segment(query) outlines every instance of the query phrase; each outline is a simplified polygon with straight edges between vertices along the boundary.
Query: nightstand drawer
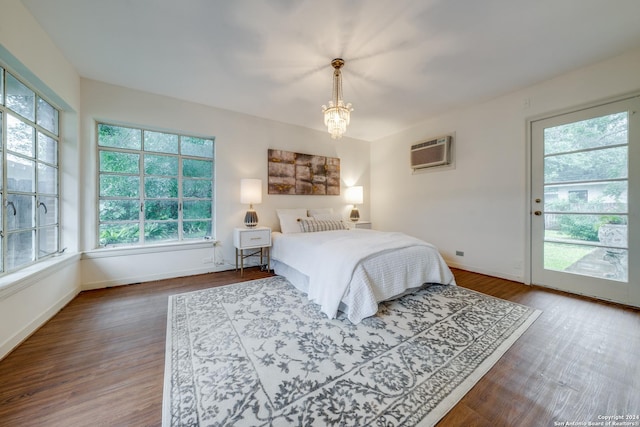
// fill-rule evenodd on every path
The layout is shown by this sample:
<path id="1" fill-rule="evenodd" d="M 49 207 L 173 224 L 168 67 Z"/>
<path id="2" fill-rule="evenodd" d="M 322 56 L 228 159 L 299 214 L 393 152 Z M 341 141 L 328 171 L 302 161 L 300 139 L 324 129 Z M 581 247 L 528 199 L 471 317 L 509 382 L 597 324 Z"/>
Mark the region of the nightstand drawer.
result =
<path id="1" fill-rule="evenodd" d="M 372 229 L 372 223 L 369 221 L 360 221 L 356 222 L 346 222 L 346 223 L 349 228 L 366 229 Z"/>
<path id="2" fill-rule="evenodd" d="M 238 230 L 235 235 L 235 239 L 234 245 L 238 248 L 248 248 L 270 246 L 271 244 L 271 233 L 270 229 L 256 229 Z"/>

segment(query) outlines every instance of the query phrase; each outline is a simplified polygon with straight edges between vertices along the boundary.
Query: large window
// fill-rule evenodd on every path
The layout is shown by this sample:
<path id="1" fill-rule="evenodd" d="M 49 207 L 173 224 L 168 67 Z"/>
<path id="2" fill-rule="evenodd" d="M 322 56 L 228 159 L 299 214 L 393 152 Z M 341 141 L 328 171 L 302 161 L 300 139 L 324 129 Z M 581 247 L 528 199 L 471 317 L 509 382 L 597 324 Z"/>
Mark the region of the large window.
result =
<path id="1" fill-rule="evenodd" d="M 1 242 L 0 271 L 4 273 L 14 271 L 55 253 L 59 251 L 59 200 L 58 177 L 59 111 L 33 90 L 8 71 L 0 68 L 0 122 L 2 169 L 0 176 L 0 183 L 2 222 L 0 226 L 0 236 Z"/>
<path id="2" fill-rule="evenodd" d="M 99 243 L 101 247 L 109 246 L 138 245 L 200 239 L 212 237 L 213 221 L 213 196 L 214 140 L 210 138 L 202 138 L 135 128 L 99 123 L 97 127 L 97 136 L 99 157 Z"/>

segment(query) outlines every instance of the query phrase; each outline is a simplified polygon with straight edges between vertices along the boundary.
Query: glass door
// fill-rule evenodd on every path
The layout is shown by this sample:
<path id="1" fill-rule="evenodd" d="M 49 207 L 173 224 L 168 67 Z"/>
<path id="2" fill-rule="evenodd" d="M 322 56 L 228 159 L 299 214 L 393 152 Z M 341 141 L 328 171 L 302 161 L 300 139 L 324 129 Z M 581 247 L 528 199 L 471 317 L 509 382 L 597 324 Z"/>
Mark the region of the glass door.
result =
<path id="1" fill-rule="evenodd" d="M 576 293 L 633 305 L 640 305 L 640 298 L 638 268 L 631 260 L 638 258 L 638 211 L 640 200 L 638 195 L 640 160 L 640 103 L 638 97 L 531 122 L 531 197 L 531 275 L 532 283 Z"/>

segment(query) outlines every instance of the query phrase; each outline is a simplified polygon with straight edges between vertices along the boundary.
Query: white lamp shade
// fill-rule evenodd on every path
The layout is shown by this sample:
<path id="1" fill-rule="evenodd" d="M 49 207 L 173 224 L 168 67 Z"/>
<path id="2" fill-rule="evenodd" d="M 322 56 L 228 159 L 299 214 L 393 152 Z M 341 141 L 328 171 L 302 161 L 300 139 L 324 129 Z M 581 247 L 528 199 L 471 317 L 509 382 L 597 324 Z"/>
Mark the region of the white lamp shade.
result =
<path id="1" fill-rule="evenodd" d="M 363 203 L 363 187 L 361 186 L 354 186 L 346 189 L 346 196 L 347 202 L 354 205 Z"/>
<path id="2" fill-rule="evenodd" d="M 241 204 L 258 204 L 262 202 L 262 181 L 259 179 L 241 179 Z"/>

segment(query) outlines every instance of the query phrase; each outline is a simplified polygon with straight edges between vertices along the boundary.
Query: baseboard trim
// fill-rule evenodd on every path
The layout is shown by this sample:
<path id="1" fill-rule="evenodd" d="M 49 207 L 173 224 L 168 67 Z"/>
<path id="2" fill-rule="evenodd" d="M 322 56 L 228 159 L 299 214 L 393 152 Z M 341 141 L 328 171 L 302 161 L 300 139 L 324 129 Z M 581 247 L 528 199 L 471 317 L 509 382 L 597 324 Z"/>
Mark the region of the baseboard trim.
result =
<path id="1" fill-rule="evenodd" d="M 229 264 L 224 264 L 222 265 L 216 265 L 194 269 L 188 269 L 168 272 L 156 274 L 133 276 L 122 278 L 85 283 L 82 284 L 81 289 L 83 291 L 93 290 L 119 286 L 174 278 L 219 272 L 236 268 Z"/>
<path id="2" fill-rule="evenodd" d="M 485 275 L 504 279 L 520 283 L 525 283 L 524 277 L 516 275 L 499 272 L 468 265 L 449 261 L 447 261 L 447 265 L 450 267 L 481 274 Z"/>
<path id="3" fill-rule="evenodd" d="M 21 344 L 47 322 L 78 295 L 79 291 L 78 289 L 73 289 L 53 304 L 50 308 L 43 312 L 18 332 L 13 335 L 0 345 L 0 361 Z"/>

